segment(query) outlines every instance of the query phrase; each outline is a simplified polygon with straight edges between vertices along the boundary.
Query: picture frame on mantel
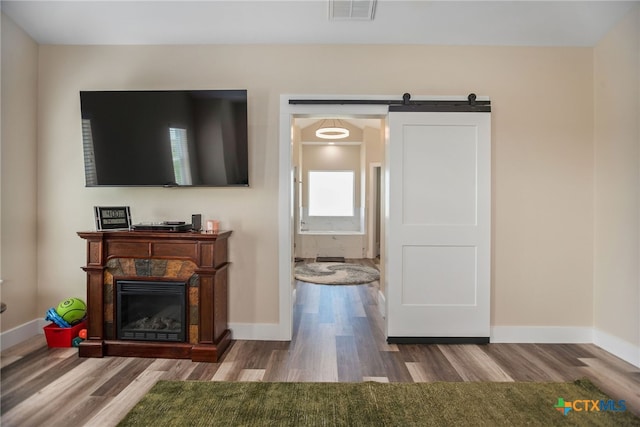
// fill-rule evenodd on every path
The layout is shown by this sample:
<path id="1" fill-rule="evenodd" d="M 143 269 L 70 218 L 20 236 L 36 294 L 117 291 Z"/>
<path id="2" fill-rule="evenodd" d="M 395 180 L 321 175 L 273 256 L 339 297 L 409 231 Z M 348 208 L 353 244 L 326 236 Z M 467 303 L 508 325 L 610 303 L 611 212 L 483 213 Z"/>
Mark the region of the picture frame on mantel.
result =
<path id="1" fill-rule="evenodd" d="M 107 231 L 130 230 L 132 226 L 131 215 L 129 206 L 94 206 L 94 212 L 97 231 Z"/>

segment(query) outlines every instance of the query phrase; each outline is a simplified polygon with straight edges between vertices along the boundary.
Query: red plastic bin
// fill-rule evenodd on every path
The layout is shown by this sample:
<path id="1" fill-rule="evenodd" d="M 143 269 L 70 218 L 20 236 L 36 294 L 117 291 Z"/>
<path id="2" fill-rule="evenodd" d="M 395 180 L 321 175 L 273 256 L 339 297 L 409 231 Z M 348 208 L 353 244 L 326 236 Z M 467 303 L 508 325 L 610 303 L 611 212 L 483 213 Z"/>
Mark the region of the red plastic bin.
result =
<path id="1" fill-rule="evenodd" d="M 48 346 L 50 348 L 67 347 L 71 347 L 73 339 L 76 338 L 81 330 L 86 328 L 86 320 L 79 323 L 68 328 L 62 328 L 53 323 L 48 325 L 43 328 Z"/>

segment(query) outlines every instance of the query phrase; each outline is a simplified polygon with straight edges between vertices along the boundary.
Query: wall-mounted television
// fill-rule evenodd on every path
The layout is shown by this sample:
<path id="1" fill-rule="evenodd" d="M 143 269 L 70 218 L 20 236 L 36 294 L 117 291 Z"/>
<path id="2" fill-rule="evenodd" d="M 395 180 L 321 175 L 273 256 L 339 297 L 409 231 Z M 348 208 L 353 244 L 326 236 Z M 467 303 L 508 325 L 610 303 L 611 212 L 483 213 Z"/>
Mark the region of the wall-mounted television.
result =
<path id="1" fill-rule="evenodd" d="M 248 162 L 247 90 L 168 90 L 164 91 L 81 91 L 80 95 L 86 187 L 110 186 L 220 187 L 249 185 Z"/>

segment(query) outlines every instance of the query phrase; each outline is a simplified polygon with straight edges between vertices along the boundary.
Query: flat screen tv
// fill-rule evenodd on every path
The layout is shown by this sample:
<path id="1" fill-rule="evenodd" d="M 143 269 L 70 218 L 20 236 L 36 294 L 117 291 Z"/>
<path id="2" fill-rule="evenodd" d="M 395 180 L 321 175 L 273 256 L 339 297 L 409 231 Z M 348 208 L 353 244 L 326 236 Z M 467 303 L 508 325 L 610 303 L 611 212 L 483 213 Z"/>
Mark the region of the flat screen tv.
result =
<path id="1" fill-rule="evenodd" d="M 80 91 L 86 187 L 114 186 L 216 187 L 249 185 L 248 168 L 247 90 L 170 90 L 164 91 Z"/>

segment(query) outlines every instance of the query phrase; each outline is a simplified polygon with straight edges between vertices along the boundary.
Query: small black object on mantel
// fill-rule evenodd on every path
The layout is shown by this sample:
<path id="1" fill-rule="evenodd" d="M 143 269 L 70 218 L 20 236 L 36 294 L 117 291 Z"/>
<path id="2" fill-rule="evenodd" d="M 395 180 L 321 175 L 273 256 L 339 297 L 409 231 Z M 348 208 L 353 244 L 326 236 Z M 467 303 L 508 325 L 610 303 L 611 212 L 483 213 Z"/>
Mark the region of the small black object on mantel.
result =
<path id="1" fill-rule="evenodd" d="M 133 225 L 132 228 L 133 231 L 144 231 L 167 232 L 188 232 L 192 230 L 192 224 L 181 223 L 173 222 L 165 222 L 161 223 L 141 223 Z"/>
<path id="2" fill-rule="evenodd" d="M 192 214 L 192 230 L 197 232 L 201 231 L 202 227 L 202 219 L 201 221 L 202 215 L 200 214 Z"/>
<path id="3" fill-rule="evenodd" d="M 96 226 L 96 231 L 109 231 L 128 230 L 132 227 L 130 206 L 94 206 L 94 214 Z"/>

